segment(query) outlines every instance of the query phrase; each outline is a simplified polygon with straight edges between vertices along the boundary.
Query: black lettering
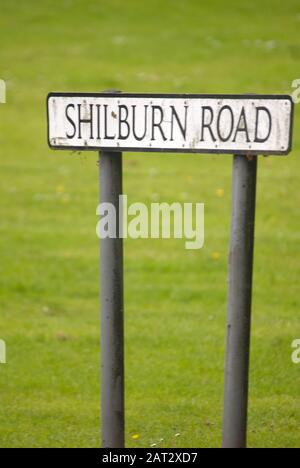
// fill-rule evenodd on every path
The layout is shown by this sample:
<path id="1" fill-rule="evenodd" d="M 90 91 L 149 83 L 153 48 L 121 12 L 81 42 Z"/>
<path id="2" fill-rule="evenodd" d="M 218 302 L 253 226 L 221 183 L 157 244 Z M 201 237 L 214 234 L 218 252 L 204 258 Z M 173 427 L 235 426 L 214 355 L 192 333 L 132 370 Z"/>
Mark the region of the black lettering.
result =
<path id="1" fill-rule="evenodd" d="M 233 141 L 234 142 L 236 142 L 237 134 L 241 132 L 246 134 L 247 142 L 249 143 L 250 141 L 248 128 L 246 118 L 245 112 L 245 108 L 243 107 L 240 115 L 237 127 Z M 241 126 L 242 124 L 243 122 L 243 126 Z"/>
<path id="2" fill-rule="evenodd" d="M 97 104 L 96 103 L 97 113 L 97 138 L 98 140 L 101 139 L 100 128 L 100 111 L 101 105 Z"/>
<path id="3" fill-rule="evenodd" d="M 78 138 L 81 139 L 82 139 L 81 132 L 81 125 L 84 124 L 90 124 L 90 139 L 93 139 L 93 106 L 94 105 L 90 104 L 90 118 L 82 118 L 81 115 L 81 104 L 78 104 Z"/>
<path id="4" fill-rule="evenodd" d="M 115 139 L 116 135 L 112 136 L 108 135 L 107 129 L 107 125 L 108 115 L 107 116 L 108 105 L 104 105 L 104 134 L 105 134 L 104 138 L 110 140 L 111 140 Z"/>
<path id="5" fill-rule="evenodd" d="M 70 134 L 66 133 L 66 137 L 70 139 L 74 138 L 76 134 L 76 126 L 74 122 L 71 118 L 69 114 L 69 109 L 71 109 L 75 110 L 75 105 L 73 104 L 69 104 L 66 108 L 66 117 L 68 121 L 69 121 L 73 128 L 74 129 L 73 134 Z"/>
<path id="6" fill-rule="evenodd" d="M 171 141 L 174 141 L 173 135 L 174 127 L 174 119 L 176 119 L 176 120 L 181 132 L 184 139 L 185 140 L 186 140 L 187 122 L 187 114 L 188 106 L 183 106 L 185 107 L 185 111 L 184 124 L 181 123 L 178 115 L 176 111 L 174 106 L 171 105 Z"/>
<path id="7" fill-rule="evenodd" d="M 136 132 L 136 105 L 132 105 L 132 109 L 133 115 L 132 117 L 133 121 L 133 134 L 136 140 L 139 141 L 143 140 L 145 138 L 147 131 L 147 119 L 148 105 L 144 105 L 145 111 L 144 128 L 144 132 L 142 136 L 138 136 Z"/>
<path id="8" fill-rule="evenodd" d="M 209 106 L 203 106 L 202 109 L 202 123 L 201 140 L 202 142 L 205 141 L 204 136 L 204 129 L 206 128 L 209 130 L 211 137 L 213 141 L 216 141 L 216 139 L 211 128 L 212 123 L 214 118 L 213 109 Z M 207 123 L 205 123 L 205 117 L 206 111 L 209 111 L 210 113 L 210 121 Z"/>
<path id="9" fill-rule="evenodd" d="M 125 140 L 129 137 L 130 131 L 130 127 L 127 120 L 128 120 L 128 110 L 127 106 L 123 105 L 119 105 L 119 137 L 117 137 L 121 140 Z M 126 126 L 127 128 L 127 134 L 125 135 L 122 134 L 122 126 Z M 122 118 L 122 111 L 125 110 L 125 116 L 126 117 Z"/>
<path id="10" fill-rule="evenodd" d="M 158 128 L 161 134 L 164 141 L 168 140 L 167 139 L 164 134 L 163 129 L 162 131 L 161 124 L 162 124 L 164 115 L 163 116 L 163 111 L 162 107 L 158 106 L 153 106 L 152 109 L 152 136 L 151 140 L 154 141 L 155 139 L 154 133 L 155 128 Z M 156 122 L 155 119 L 155 115 L 156 111 L 159 111 L 160 115 L 160 117 L 159 122 Z"/>
<path id="11" fill-rule="evenodd" d="M 220 110 L 217 121 L 217 131 L 219 139 L 223 142 L 227 142 L 230 138 L 233 132 L 234 124 L 234 115 L 232 109 L 231 110 L 230 106 L 223 106 Z M 224 136 L 224 132 L 223 131 L 223 136 L 220 127 L 221 119 L 223 112 L 227 110 L 228 111 L 229 111 L 231 122 L 230 130 L 228 135 L 226 136 Z"/>
<path id="12" fill-rule="evenodd" d="M 255 137 L 255 142 L 262 143 L 266 142 L 270 136 L 272 128 L 272 117 L 270 112 L 267 108 L 263 107 L 257 107 L 256 110 L 256 118 Z M 269 128 L 267 136 L 265 138 L 261 138 L 258 136 L 259 122 L 259 113 L 263 111 L 266 112 L 268 116 L 269 120 Z"/>

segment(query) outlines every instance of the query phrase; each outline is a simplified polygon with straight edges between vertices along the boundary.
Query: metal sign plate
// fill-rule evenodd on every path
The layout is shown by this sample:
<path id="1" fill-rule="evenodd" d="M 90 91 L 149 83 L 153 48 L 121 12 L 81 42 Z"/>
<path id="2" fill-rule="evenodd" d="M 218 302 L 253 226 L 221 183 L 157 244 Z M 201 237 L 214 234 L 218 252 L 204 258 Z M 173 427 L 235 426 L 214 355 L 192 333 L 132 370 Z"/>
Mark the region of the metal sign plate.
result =
<path id="1" fill-rule="evenodd" d="M 87 94 L 50 93 L 47 100 L 48 122 L 48 140 L 51 148 L 56 149 L 156 152 L 207 153 L 252 154 L 288 154 L 291 149 L 293 113 L 293 103 L 290 96 L 278 95 L 156 95 L 109 93 Z"/>

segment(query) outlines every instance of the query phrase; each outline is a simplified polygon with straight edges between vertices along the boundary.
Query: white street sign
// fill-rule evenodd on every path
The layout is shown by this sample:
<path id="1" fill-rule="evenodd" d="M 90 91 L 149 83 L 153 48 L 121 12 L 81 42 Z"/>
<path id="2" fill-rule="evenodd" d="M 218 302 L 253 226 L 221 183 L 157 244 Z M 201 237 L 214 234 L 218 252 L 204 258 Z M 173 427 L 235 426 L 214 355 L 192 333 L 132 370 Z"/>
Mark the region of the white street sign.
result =
<path id="1" fill-rule="evenodd" d="M 48 97 L 48 139 L 50 147 L 54 149 L 127 151 L 137 151 L 209 153 L 251 154 L 288 154 L 291 150 L 293 103 L 291 97 L 278 95 L 155 95 L 133 94 L 75 94 L 51 93 Z"/>

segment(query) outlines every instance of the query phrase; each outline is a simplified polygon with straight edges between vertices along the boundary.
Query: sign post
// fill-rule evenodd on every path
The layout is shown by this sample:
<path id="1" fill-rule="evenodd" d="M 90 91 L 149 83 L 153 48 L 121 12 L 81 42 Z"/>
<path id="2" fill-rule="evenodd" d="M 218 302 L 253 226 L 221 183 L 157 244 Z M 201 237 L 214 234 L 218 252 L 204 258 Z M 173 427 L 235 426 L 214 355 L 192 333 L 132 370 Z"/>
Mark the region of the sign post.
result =
<path id="1" fill-rule="evenodd" d="M 256 185 L 257 173 L 257 156 L 246 157 L 242 156 L 234 156 L 233 165 L 232 219 L 231 224 L 231 234 L 229 260 L 229 294 L 227 328 L 227 345 L 225 369 L 225 387 L 223 433 L 223 448 L 246 448 L 248 393 L 249 358 L 250 340 L 253 263 L 255 219 Z"/>
<path id="2" fill-rule="evenodd" d="M 123 242 L 121 237 L 101 239 L 100 243 L 101 299 L 101 401 L 102 423 L 102 440 L 103 448 L 124 448 L 124 426 L 125 422 L 124 411 L 124 348 L 123 285 Z M 100 177 L 100 203 L 111 203 L 115 208 L 117 224 L 117 232 L 119 232 L 119 223 L 122 223 L 122 215 L 119 211 L 119 197 L 122 193 L 122 153 L 115 153 L 103 151 L 99 154 Z"/>
<path id="3" fill-rule="evenodd" d="M 223 447 L 241 448 L 246 446 L 251 312 L 255 216 L 257 155 L 287 155 L 291 150 L 292 137 L 293 103 L 290 96 L 272 95 L 205 95 L 121 94 L 117 92 L 92 94 L 50 93 L 47 100 L 48 124 L 48 142 L 51 149 L 100 151 L 100 183 L 101 203 L 107 202 L 113 205 L 118 223 L 117 232 L 122 231 L 122 215 L 119 211 L 119 197 L 122 193 L 122 152 L 168 152 L 191 153 L 234 154 L 232 217 L 229 266 L 229 295 L 227 329 L 223 439 Z M 102 424 L 103 446 L 109 448 L 124 448 L 124 344 L 123 289 L 123 252 L 122 235 L 115 238 L 101 239 L 101 308 Z"/>

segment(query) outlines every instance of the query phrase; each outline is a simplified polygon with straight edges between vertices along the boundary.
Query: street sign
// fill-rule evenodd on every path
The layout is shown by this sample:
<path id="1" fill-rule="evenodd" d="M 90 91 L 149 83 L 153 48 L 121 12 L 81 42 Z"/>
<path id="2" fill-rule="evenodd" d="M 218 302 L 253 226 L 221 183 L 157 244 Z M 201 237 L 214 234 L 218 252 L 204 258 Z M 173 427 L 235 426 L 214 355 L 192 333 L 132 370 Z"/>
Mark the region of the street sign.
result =
<path id="1" fill-rule="evenodd" d="M 187 95 L 107 94 L 87 94 L 51 93 L 48 97 L 48 136 L 49 146 L 54 149 L 95 150 L 118 151 L 202 153 L 259 154 L 288 154 L 291 149 L 293 103 L 290 96 L 272 95 Z"/>
<path id="2" fill-rule="evenodd" d="M 293 102 L 290 96 L 274 95 L 166 95 L 128 94 L 107 92 L 99 94 L 74 94 L 52 93 L 48 95 L 47 105 L 48 115 L 48 143 L 52 149 L 99 150 L 99 174 L 101 203 L 108 203 L 114 207 L 117 221 L 122 225 L 123 215 L 119 205 L 119 198 L 122 194 L 122 151 L 200 153 L 230 153 L 234 154 L 233 165 L 232 214 L 229 265 L 229 289 L 224 403 L 223 446 L 227 448 L 241 448 L 247 446 L 247 425 L 251 314 L 257 171 L 258 155 L 287 154 L 291 151 L 292 142 Z M 122 236 L 101 239 L 101 396 L 102 440 L 104 448 L 123 448 L 125 432 L 124 375 L 124 316 L 123 247 Z"/>

